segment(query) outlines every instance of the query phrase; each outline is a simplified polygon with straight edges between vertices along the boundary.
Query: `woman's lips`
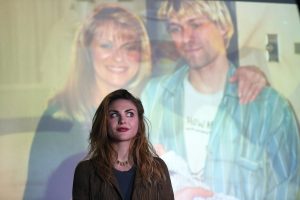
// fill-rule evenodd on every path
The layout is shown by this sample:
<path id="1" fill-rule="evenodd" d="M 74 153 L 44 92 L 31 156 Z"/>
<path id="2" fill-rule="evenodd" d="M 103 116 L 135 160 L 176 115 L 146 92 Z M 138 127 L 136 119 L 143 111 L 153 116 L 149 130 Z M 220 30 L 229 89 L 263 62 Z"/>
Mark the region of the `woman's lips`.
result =
<path id="1" fill-rule="evenodd" d="M 123 66 L 116 66 L 108 65 L 107 68 L 109 71 L 116 73 L 121 73 L 125 72 L 127 68 Z"/>
<path id="2" fill-rule="evenodd" d="M 117 131 L 120 132 L 125 132 L 129 130 L 130 129 L 125 127 L 124 127 L 117 128 Z"/>

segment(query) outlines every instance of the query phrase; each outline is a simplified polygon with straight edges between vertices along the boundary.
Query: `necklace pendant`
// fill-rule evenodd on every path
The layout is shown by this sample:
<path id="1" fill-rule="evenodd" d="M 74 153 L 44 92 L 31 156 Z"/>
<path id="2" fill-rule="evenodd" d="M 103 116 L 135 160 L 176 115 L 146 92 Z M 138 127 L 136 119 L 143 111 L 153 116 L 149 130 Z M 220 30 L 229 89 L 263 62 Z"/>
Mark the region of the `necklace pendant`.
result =
<path id="1" fill-rule="evenodd" d="M 116 163 L 121 166 L 124 167 L 124 166 L 128 165 L 128 161 L 121 161 L 117 160 Z"/>

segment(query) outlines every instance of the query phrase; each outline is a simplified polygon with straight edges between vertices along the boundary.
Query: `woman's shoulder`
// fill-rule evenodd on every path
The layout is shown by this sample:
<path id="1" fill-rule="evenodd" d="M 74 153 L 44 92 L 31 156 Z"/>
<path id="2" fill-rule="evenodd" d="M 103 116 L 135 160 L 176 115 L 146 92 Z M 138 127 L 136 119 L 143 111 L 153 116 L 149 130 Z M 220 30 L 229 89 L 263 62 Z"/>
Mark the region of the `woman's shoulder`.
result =
<path id="1" fill-rule="evenodd" d="M 75 122 L 62 111 L 58 109 L 58 108 L 51 105 L 44 111 L 44 112 L 39 121 L 37 129 L 37 132 L 53 131 L 60 132 L 69 132 L 72 127 L 73 127 L 74 123 Z"/>
<path id="2" fill-rule="evenodd" d="M 75 173 L 90 172 L 91 172 L 93 168 L 93 164 L 91 160 L 84 160 L 80 161 L 77 165 L 75 169 Z"/>
<path id="3" fill-rule="evenodd" d="M 89 160 L 83 160 L 78 163 L 76 168 L 89 168 L 93 166 L 92 160 L 88 159 Z"/>
<path id="4" fill-rule="evenodd" d="M 55 119 L 62 119 L 66 120 L 67 119 L 71 119 L 71 117 L 59 103 L 55 101 L 49 101 L 49 102 L 46 109 L 45 110 L 43 114 L 43 116 L 46 116 L 51 117 Z"/>
<path id="5" fill-rule="evenodd" d="M 154 159 L 157 164 L 161 167 L 165 169 L 167 169 L 167 166 L 166 163 L 163 161 L 164 160 L 159 157 L 155 156 Z"/>
<path id="6" fill-rule="evenodd" d="M 164 163 L 164 162 L 160 157 L 156 156 L 152 157 L 154 158 L 154 160 L 158 161 L 156 162 Z"/>

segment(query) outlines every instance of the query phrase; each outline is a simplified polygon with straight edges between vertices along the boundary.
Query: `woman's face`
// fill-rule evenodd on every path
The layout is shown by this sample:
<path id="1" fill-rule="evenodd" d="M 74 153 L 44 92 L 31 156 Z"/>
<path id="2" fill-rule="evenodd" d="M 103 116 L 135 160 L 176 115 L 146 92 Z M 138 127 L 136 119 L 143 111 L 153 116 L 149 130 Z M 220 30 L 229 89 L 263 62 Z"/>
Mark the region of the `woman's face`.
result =
<path id="1" fill-rule="evenodd" d="M 111 21 L 107 21 L 102 23 L 96 28 L 93 40 L 91 45 L 92 49 L 92 54 L 94 67 L 97 83 L 101 87 L 103 86 L 109 89 L 116 89 L 121 88 L 125 86 L 134 78 L 138 71 L 140 66 L 141 58 L 141 46 L 140 39 L 135 31 L 128 28 L 118 26 L 115 22 Z"/>
<path id="2" fill-rule="evenodd" d="M 119 142 L 129 141 L 130 142 L 136 135 L 137 134 L 139 121 L 137 108 L 136 107 L 131 101 L 123 99 L 120 99 L 113 101 L 109 107 L 109 117 L 108 115 L 109 123 L 109 135 L 114 141 Z"/>

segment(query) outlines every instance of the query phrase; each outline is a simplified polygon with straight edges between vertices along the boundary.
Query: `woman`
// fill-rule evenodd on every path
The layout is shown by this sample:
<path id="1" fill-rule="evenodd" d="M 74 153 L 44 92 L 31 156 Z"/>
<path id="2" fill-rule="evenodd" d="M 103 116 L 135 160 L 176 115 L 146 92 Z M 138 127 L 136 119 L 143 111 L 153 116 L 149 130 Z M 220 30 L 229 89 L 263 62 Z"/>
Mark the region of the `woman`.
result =
<path id="1" fill-rule="evenodd" d="M 144 199 L 174 199 L 173 192 L 167 167 L 163 161 L 157 157 L 147 139 L 146 132 L 147 128 L 144 116 L 144 110 L 141 101 L 133 96 L 127 90 L 121 89 L 113 92 L 106 96 L 98 108 L 94 116 L 92 128 L 90 134 L 90 147 L 88 155 L 89 159 L 79 163 L 75 170 L 73 186 L 73 200 L 94 199 Z"/>
<path id="2" fill-rule="evenodd" d="M 151 71 L 151 54 L 148 36 L 144 26 L 140 18 L 116 4 L 106 4 L 96 7 L 80 28 L 76 36 L 72 71 L 66 84 L 63 90 L 53 97 L 50 101 L 47 109 L 40 120 L 33 142 L 30 153 L 28 179 L 25 192 L 24 199 L 70 199 L 71 195 L 72 179 L 75 166 L 84 155 L 87 148 L 88 134 L 91 120 L 96 108 L 104 97 L 110 92 L 120 88 L 126 88 L 134 93 L 138 93 Z"/>
<path id="3" fill-rule="evenodd" d="M 120 88 L 127 88 L 135 93 L 139 92 L 143 85 L 143 83 L 151 73 L 151 53 L 149 39 L 144 25 L 140 18 L 116 4 L 104 4 L 95 8 L 93 12 L 85 21 L 80 28 L 75 40 L 74 60 L 73 68 L 66 85 L 63 90 L 54 97 L 52 101 L 60 105 L 65 112 L 74 118 L 79 117 L 79 118 L 86 117 L 90 118 L 101 101 L 103 97 L 110 92 Z"/>

